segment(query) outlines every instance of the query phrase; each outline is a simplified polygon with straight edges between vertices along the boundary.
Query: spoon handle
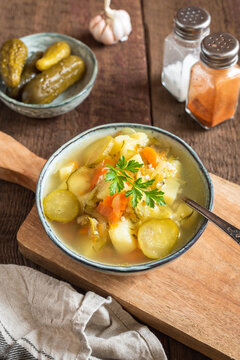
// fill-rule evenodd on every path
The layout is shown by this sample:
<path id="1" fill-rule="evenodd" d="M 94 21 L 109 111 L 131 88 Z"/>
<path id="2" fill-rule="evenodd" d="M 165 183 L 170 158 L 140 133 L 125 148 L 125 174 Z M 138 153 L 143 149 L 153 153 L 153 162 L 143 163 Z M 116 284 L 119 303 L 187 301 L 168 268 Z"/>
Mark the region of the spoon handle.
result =
<path id="1" fill-rule="evenodd" d="M 240 229 L 237 228 L 219 217 L 210 211 L 200 205 L 191 199 L 187 198 L 182 199 L 190 206 L 194 209 L 196 210 L 206 218 L 214 223 L 224 231 L 231 237 L 240 245 Z"/>

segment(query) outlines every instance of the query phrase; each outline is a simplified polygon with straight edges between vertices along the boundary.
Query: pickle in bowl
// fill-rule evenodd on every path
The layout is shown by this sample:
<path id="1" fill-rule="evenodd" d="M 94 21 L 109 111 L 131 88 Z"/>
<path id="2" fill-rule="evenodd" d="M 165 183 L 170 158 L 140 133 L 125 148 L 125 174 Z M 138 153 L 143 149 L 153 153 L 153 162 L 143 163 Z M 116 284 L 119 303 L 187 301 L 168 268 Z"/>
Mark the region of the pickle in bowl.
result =
<path id="1" fill-rule="evenodd" d="M 80 57 L 72 55 L 62 60 L 57 64 L 39 74 L 33 79 L 28 83 L 24 89 L 22 96 L 22 101 L 27 104 L 49 104 L 56 98 L 64 91 L 76 82 L 81 79 L 84 74 L 85 70 L 85 65 L 83 61 Z"/>
<path id="2" fill-rule="evenodd" d="M 45 51 L 43 56 L 39 59 L 38 59 L 36 63 L 36 67 L 39 71 L 43 71 L 48 69 L 59 62 L 63 59 L 69 56 L 71 52 L 71 48 L 70 47 L 67 43 L 63 41 L 60 41 L 53 44 Z"/>
<path id="3" fill-rule="evenodd" d="M 2 46 L 0 52 L 0 70 L 2 78 L 7 87 L 16 87 L 20 83 L 21 77 L 22 72 L 27 58 L 28 52 L 27 46 L 20 39 L 14 38 L 6 41 Z"/>
<path id="4" fill-rule="evenodd" d="M 35 53 L 34 53 L 28 58 L 23 70 L 21 77 L 20 83 L 15 87 L 8 87 L 7 90 L 7 95 L 15 99 L 21 100 L 21 97 L 22 91 L 25 85 L 33 79 L 39 72 L 36 67 L 35 65 L 37 60 L 41 58 L 43 54 L 42 52 L 37 52 Z"/>

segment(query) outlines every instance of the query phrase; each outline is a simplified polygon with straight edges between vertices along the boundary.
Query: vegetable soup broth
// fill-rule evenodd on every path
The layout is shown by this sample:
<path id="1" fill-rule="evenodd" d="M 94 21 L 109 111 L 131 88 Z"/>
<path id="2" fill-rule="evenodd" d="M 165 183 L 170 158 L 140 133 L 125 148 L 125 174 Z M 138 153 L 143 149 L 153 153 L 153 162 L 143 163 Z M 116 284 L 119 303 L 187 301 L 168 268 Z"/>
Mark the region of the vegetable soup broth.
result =
<path id="1" fill-rule="evenodd" d="M 126 265 L 137 264 L 154 261 L 154 258 L 150 258 L 144 255 L 138 244 L 133 251 L 126 254 L 118 253 L 109 239 L 104 246 L 96 251 L 93 247 L 88 235 L 80 231 L 81 225 L 77 224 L 76 217 L 73 221 L 64 223 L 53 221 L 49 221 L 53 230 L 60 239 L 72 250 L 90 259 L 107 264 Z M 167 152 L 167 157 L 173 157 L 181 163 L 180 177 L 182 186 L 181 193 L 193 199 L 204 206 L 207 201 L 205 194 L 206 183 L 198 167 L 181 144 L 162 134 L 157 134 L 154 132 L 143 130 L 136 130 L 136 133 L 146 133 L 150 141 L 148 146 L 155 146 L 155 149 Z M 118 128 L 114 131 L 103 131 L 100 136 L 95 137 L 91 135 L 91 141 L 89 141 L 89 137 L 76 148 L 65 154 L 65 158 L 55 166 L 55 171 L 53 171 L 45 193 L 47 194 L 60 186 L 61 182 L 58 170 L 68 162 L 74 160 L 78 163 L 79 166 L 84 166 L 83 155 L 87 147 L 98 139 L 110 135 L 115 137 L 119 130 L 124 133 L 128 133 L 128 129 L 120 129 Z M 194 211 L 190 210 L 190 215 L 185 218 L 181 221 L 176 222 L 179 228 L 179 233 L 177 241 L 168 253 L 164 257 L 176 251 L 189 241 L 193 235 L 200 227 L 202 223 L 202 217 Z M 175 202 L 169 208 L 174 211 L 174 206 Z M 138 227 L 138 224 L 134 226 Z"/>

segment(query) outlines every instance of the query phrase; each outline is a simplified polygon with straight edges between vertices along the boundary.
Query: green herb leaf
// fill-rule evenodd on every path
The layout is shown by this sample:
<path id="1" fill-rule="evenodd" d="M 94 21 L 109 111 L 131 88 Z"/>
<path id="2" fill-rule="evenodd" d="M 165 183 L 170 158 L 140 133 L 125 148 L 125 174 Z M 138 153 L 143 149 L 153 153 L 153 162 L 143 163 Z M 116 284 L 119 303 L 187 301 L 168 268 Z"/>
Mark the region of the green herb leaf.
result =
<path id="1" fill-rule="evenodd" d="M 139 163 L 134 160 L 130 160 L 127 164 L 127 165 L 124 170 L 129 171 L 133 173 L 134 173 L 138 172 L 140 168 L 144 165 L 143 163 Z"/>
<path id="2" fill-rule="evenodd" d="M 132 199 L 131 202 L 134 209 L 137 205 L 139 200 L 140 201 L 142 199 L 143 195 L 143 193 L 137 189 L 135 188 L 133 188 L 133 189 L 126 192 L 125 196 L 127 197 L 131 195 L 132 195 Z"/>
<path id="3" fill-rule="evenodd" d="M 153 179 L 143 183 L 142 180 L 142 178 L 138 178 L 134 183 L 140 188 L 142 189 L 146 189 L 150 186 L 155 182 L 155 179 Z"/>
<path id="4" fill-rule="evenodd" d="M 105 176 L 105 180 L 108 181 L 114 181 L 117 177 L 118 176 L 117 173 L 113 172 L 110 168 Z"/>
<path id="5" fill-rule="evenodd" d="M 131 161 L 127 162 L 126 158 L 122 155 L 119 159 L 117 164 L 116 165 L 117 168 L 122 170 L 129 171 L 133 173 L 134 173 L 138 172 L 140 168 L 144 165 L 143 163 L 139 163 L 134 160 L 129 160 Z"/>
<path id="6" fill-rule="evenodd" d="M 137 189 L 135 188 L 133 188 L 132 200 L 131 202 L 134 209 L 137 205 L 139 200 L 140 201 L 142 199 L 143 195 L 143 193 Z"/>
<path id="7" fill-rule="evenodd" d="M 132 180 L 132 177 L 124 171 L 123 170 L 119 170 L 123 176 L 130 180 Z"/>
<path id="8" fill-rule="evenodd" d="M 157 189 L 156 189 L 149 191 L 145 191 L 146 200 L 146 204 L 152 208 L 154 208 L 156 202 L 160 205 L 165 206 L 166 204 L 163 196 L 161 196 L 165 194 L 163 192 Z"/>
<path id="9" fill-rule="evenodd" d="M 131 202 L 134 209 L 137 206 L 138 202 L 142 200 L 144 193 L 146 197 L 146 204 L 153 209 L 156 203 L 160 205 L 166 205 L 163 195 L 164 193 L 156 188 L 152 190 L 145 190 L 155 182 L 155 179 L 143 182 L 141 177 L 134 181 L 134 180 L 126 171 L 134 173 L 138 172 L 143 165 L 139 163 L 134 160 L 127 161 L 124 156 L 121 156 L 115 168 L 110 165 L 105 165 L 110 168 L 105 176 L 105 181 L 113 181 L 109 188 L 110 190 L 110 195 L 116 194 L 117 192 L 121 192 L 124 188 L 124 182 L 132 185 L 132 189 L 127 191 L 125 194 L 126 197 L 132 196 Z"/>
<path id="10" fill-rule="evenodd" d="M 119 180 L 115 180 L 110 186 L 109 188 L 110 190 L 110 195 L 113 195 L 117 193 L 122 191 L 124 187 L 124 185 L 122 186 L 120 185 L 122 184 L 117 181 Z"/>
<path id="11" fill-rule="evenodd" d="M 125 157 L 122 155 L 119 159 L 117 164 L 116 165 L 117 168 L 121 169 L 125 169 L 126 165 L 127 167 L 127 162 Z"/>
<path id="12" fill-rule="evenodd" d="M 133 190 L 128 190 L 125 194 L 126 197 L 129 197 L 131 194 L 132 196 Z"/>

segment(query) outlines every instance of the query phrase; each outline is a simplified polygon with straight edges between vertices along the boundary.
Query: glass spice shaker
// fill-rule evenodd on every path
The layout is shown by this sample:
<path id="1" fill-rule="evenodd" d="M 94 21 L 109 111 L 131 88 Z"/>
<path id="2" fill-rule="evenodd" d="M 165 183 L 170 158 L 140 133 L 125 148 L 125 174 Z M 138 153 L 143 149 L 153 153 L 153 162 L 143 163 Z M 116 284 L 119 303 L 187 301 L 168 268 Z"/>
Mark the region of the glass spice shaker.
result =
<path id="1" fill-rule="evenodd" d="M 192 67 L 189 87 L 188 98 L 186 102 L 186 112 L 206 129 L 216 126 L 226 120 L 233 118 L 238 102 L 240 79 L 240 67 L 237 65 L 239 45 L 238 40 L 229 33 L 212 33 L 202 41 L 201 46 L 200 61 Z"/>
<path id="2" fill-rule="evenodd" d="M 199 57 L 201 40 L 208 35 L 210 30 L 209 28 L 211 17 L 207 11 L 198 7 L 193 6 L 191 7 L 183 8 L 178 11 L 174 19 L 174 25 L 173 32 L 166 37 L 164 43 L 163 67 L 162 74 L 162 83 L 167 90 L 180 102 L 185 101 L 187 96 L 191 66 L 198 61 Z"/>

